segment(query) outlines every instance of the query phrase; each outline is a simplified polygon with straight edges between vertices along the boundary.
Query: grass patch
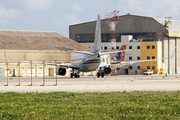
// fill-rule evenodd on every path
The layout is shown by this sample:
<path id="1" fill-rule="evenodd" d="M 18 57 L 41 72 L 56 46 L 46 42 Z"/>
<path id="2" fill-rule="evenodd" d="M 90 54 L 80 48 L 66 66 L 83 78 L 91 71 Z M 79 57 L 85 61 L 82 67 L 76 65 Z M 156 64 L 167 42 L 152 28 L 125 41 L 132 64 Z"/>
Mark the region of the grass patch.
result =
<path id="1" fill-rule="evenodd" d="M 180 119 L 180 91 L 174 92 L 138 92 L 140 91 L 133 92 L 129 92 L 123 91 L 124 92 L 92 93 L 78 93 L 62 92 L 40 93 L 0 93 L 0 119 L 144 119 Z"/>

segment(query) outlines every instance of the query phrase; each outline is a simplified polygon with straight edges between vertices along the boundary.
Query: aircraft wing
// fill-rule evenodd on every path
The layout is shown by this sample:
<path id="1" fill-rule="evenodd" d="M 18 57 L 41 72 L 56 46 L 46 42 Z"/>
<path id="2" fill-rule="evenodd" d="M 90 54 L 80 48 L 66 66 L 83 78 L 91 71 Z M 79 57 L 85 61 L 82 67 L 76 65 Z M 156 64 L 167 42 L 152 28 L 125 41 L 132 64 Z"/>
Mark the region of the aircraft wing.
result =
<path id="1" fill-rule="evenodd" d="M 111 65 L 112 64 L 100 64 L 99 67 L 107 67 Z"/>
<path id="2" fill-rule="evenodd" d="M 112 63 L 114 64 L 115 64 L 116 68 L 117 68 L 127 65 L 129 63 L 121 63 L 123 62 L 119 63 Z M 99 67 L 108 67 L 113 64 L 111 63 L 112 64 L 100 64 Z"/>
<path id="3" fill-rule="evenodd" d="M 170 59 L 174 56 L 175 50 L 177 48 L 175 48 L 171 56 L 172 57 L 167 58 L 155 59 L 143 60 L 129 61 L 121 61 L 117 62 L 119 61 L 115 62 L 111 62 L 111 64 L 116 64 L 116 66 L 120 67 L 125 65 L 132 64 L 140 62 L 145 62 L 150 61 L 161 60 Z"/>
<path id="4" fill-rule="evenodd" d="M 56 65 L 58 66 L 70 68 L 76 69 L 80 69 L 80 67 L 78 66 L 70 65 L 58 64 Z"/>
<path id="5" fill-rule="evenodd" d="M 120 51 L 114 51 L 101 53 L 101 55 L 105 55 L 109 54 L 122 52 L 128 51 L 130 50 L 122 50 Z"/>
<path id="6" fill-rule="evenodd" d="M 76 53 L 85 54 L 94 56 L 95 54 L 94 53 L 86 52 L 79 51 L 67 50 L 68 51 Z"/>
<path id="7" fill-rule="evenodd" d="M 57 64 L 57 66 L 66 67 L 67 68 L 80 69 L 80 67 L 79 66 L 71 65 L 61 64 Z M 45 65 L 55 65 L 55 63 L 45 63 Z"/>
<path id="8" fill-rule="evenodd" d="M 98 53 L 94 54 L 96 53 L 86 52 L 78 51 L 70 50 L 66 50 L 68 51 L 76 53 L 85 54 L 93 56 L 98 55 Z M 118 51 L 104 52 L 101 53 L 100 51 L 100 55 L 105 55 L 109 54 L 123 52 L 128 51 L 130 50 L 120 50 L 122 51 Z"/>

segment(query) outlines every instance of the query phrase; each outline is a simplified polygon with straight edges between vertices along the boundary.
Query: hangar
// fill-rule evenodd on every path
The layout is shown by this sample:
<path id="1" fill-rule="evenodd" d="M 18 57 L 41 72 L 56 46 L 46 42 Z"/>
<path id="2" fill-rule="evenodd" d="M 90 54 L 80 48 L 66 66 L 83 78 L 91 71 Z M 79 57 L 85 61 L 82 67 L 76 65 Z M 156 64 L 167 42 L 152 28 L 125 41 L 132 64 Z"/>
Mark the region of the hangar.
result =
<path id="1" fill-rule="evenodd" d="M 69 64 L 71 63 L 71 59 L 76 55 L 76 53 L 68 52 L 61 49 L 67 48 L 82 51 L 87 51 L 90 49 L 89 48 L 77 42 L 67 38 L 55 32 L 49 32 L 27 31 L 20 31 L 4 30 L 0 30 L 0 76 L 6 76 L 7 74 L 6 68 L 7 70 L 6 62 L 4 54 L 4 49 L 6 52 L 7 57 L 10 61 L 11 60 L 32 61 L 54 63 L 55 61 L 60 64 Z M 27 63 L 21 63 L 20 74 L 22 76 L 31 76 L 31 65 Z M 33 76 L 43 76 L 43 69 L 41 64 L 33 64 L 32 72 Z M 15 75 L 18 76 L 18 72 L 17 63 L 9 63 L 9 67 L 8 65 L 9 71 L 9 76 Z M 46 66 L 45 69 L 45 76 L 55 76 L 55 66 Z"/>
<path id="2" fill-rule="evenodd" d="M 145 43 L 141 44 L 143 49 L 147 51 L 146 45 L 152 42 L 155 42 L 153 46 L 158 45 L 159 46 L 157 50 L 154 54 L 160 53 L 162 55 L 157 55 L 166 58 L 171 56 L 174 49 L 176 46 L 176 49 L 175 54 L 173 58 L 168 60 L 163 60 L 161 65 L 165 72 L 165 73 L 172 74 L 180 74 L 180 21 L 174 20 L 173 20 L 169 17 L 164 19 L 158 18 L 149 17 L 133 15 L 127 14 L 128 15 L 119 16 L 119 21 L 116 26 L 116 49 L 120 48 L 122 44 L 122 39 L 121 39 L 123 35 L 129 35 L 133 36 L 131 41 L 136 42 L 143 42 Z M 96 21 L 91 21 L 93 22 L 88 22 L 69 26 L 69 38 L 81 43 L 90 48 L 94 47 L 93 46 L 94 36 L 95 31 Z M 109 40 L 109 27 L 107 24 L 105 19 L 101 19 L 101 30 L 102 34 L 101 35 L 102 37 L 101 42 L 102 40 L 102 44 L 101 48 L 103 52 L 108 50 L 110 45 Z M 136 56 L 141 55 L 140 57 L 141 61 L 143 58 L 147 58 L 146 56 L 153 58 L 154 55 L 149 51 L 147 53 L 145 52 L 140 53 L 138 52 Z M 153 70 L 154 66 L 150 66 L 148 61 L 147 63 L 143 63 L 143 66 L 148 66 L 146 67 Z M 134 68 L 133 67 L 134 71 L 139 70 L 138 68 Z M 133 60 L 137 60 L 139 59 L 137 56 L 136 59 L 130 59 Z M 129 48 L 129 44 L 127 44 L 127 48 Z M 133 74 L 138 73 L 134 72 L 130 74 Z M 129 68 L 127 69 L 131 70 L 133 68 Z M 160 70 L 159 69 L 158 67 L 156 71 Z M 132 50 L 137 48 L 134 47 Z M 142 75 L 142 72 L 138 72 L 140 74 L 141 73 Z M 154 64 L 156 63 L 151 63 Z"/>

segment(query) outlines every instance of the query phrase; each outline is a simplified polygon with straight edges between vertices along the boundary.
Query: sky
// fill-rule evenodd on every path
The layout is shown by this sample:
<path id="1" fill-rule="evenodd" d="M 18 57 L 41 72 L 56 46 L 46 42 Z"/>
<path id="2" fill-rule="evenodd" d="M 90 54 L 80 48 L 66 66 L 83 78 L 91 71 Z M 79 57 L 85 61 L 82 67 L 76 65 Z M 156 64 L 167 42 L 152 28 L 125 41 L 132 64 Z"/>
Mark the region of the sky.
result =
<path id="1" fill-rule="evenodd" d="M 0 30 L 15 30 L 38 31 L 54 31 L 64 36 L 69 38 L 69 26 L 72 25 L 87 22 L 94 21 L 97 19 L 97 15 L 100 14 L 102 20 L 105 18 L 105 13 L 109 12 L 113 12 L 115 10 L 119 10 L 119 16 L 128 14 L 135 15 L 150 17 L 157 17 L 159 18 L 172 17 L 173 20 L 180 20 L 180 0 L 0 0 Z"/>

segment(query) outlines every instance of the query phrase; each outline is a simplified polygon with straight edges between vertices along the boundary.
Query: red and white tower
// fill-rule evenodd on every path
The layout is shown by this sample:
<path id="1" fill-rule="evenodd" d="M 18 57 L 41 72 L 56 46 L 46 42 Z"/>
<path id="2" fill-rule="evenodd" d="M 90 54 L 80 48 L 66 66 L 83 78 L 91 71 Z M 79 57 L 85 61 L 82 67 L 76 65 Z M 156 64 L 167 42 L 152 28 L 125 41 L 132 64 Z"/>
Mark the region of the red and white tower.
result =
<path id="1" fill-rule="evenodd" d="M 119 22 L 119 14 L 118 16 L 119 11 L 116 10 L 111 13 L 107 13 L 105 14 L 106 22 L 109 26 L 110 33 L 110 37 L 109 38 L 110 44 L 108 50 L 111 51 L 116 51 L 116 37 L 115 32 L 116 34 L 115 29 L 116 24 Z M 116 55 L 116 53 L 112 54 L 110 54 L 110 61 L 112 61 Z M 113 67 L 115 66 L 111 66 L 112 69 L 112 73 L 114 71 L 114 74 L 117 74 L 115 72 L 117 72 L 117 70 Z"/>

